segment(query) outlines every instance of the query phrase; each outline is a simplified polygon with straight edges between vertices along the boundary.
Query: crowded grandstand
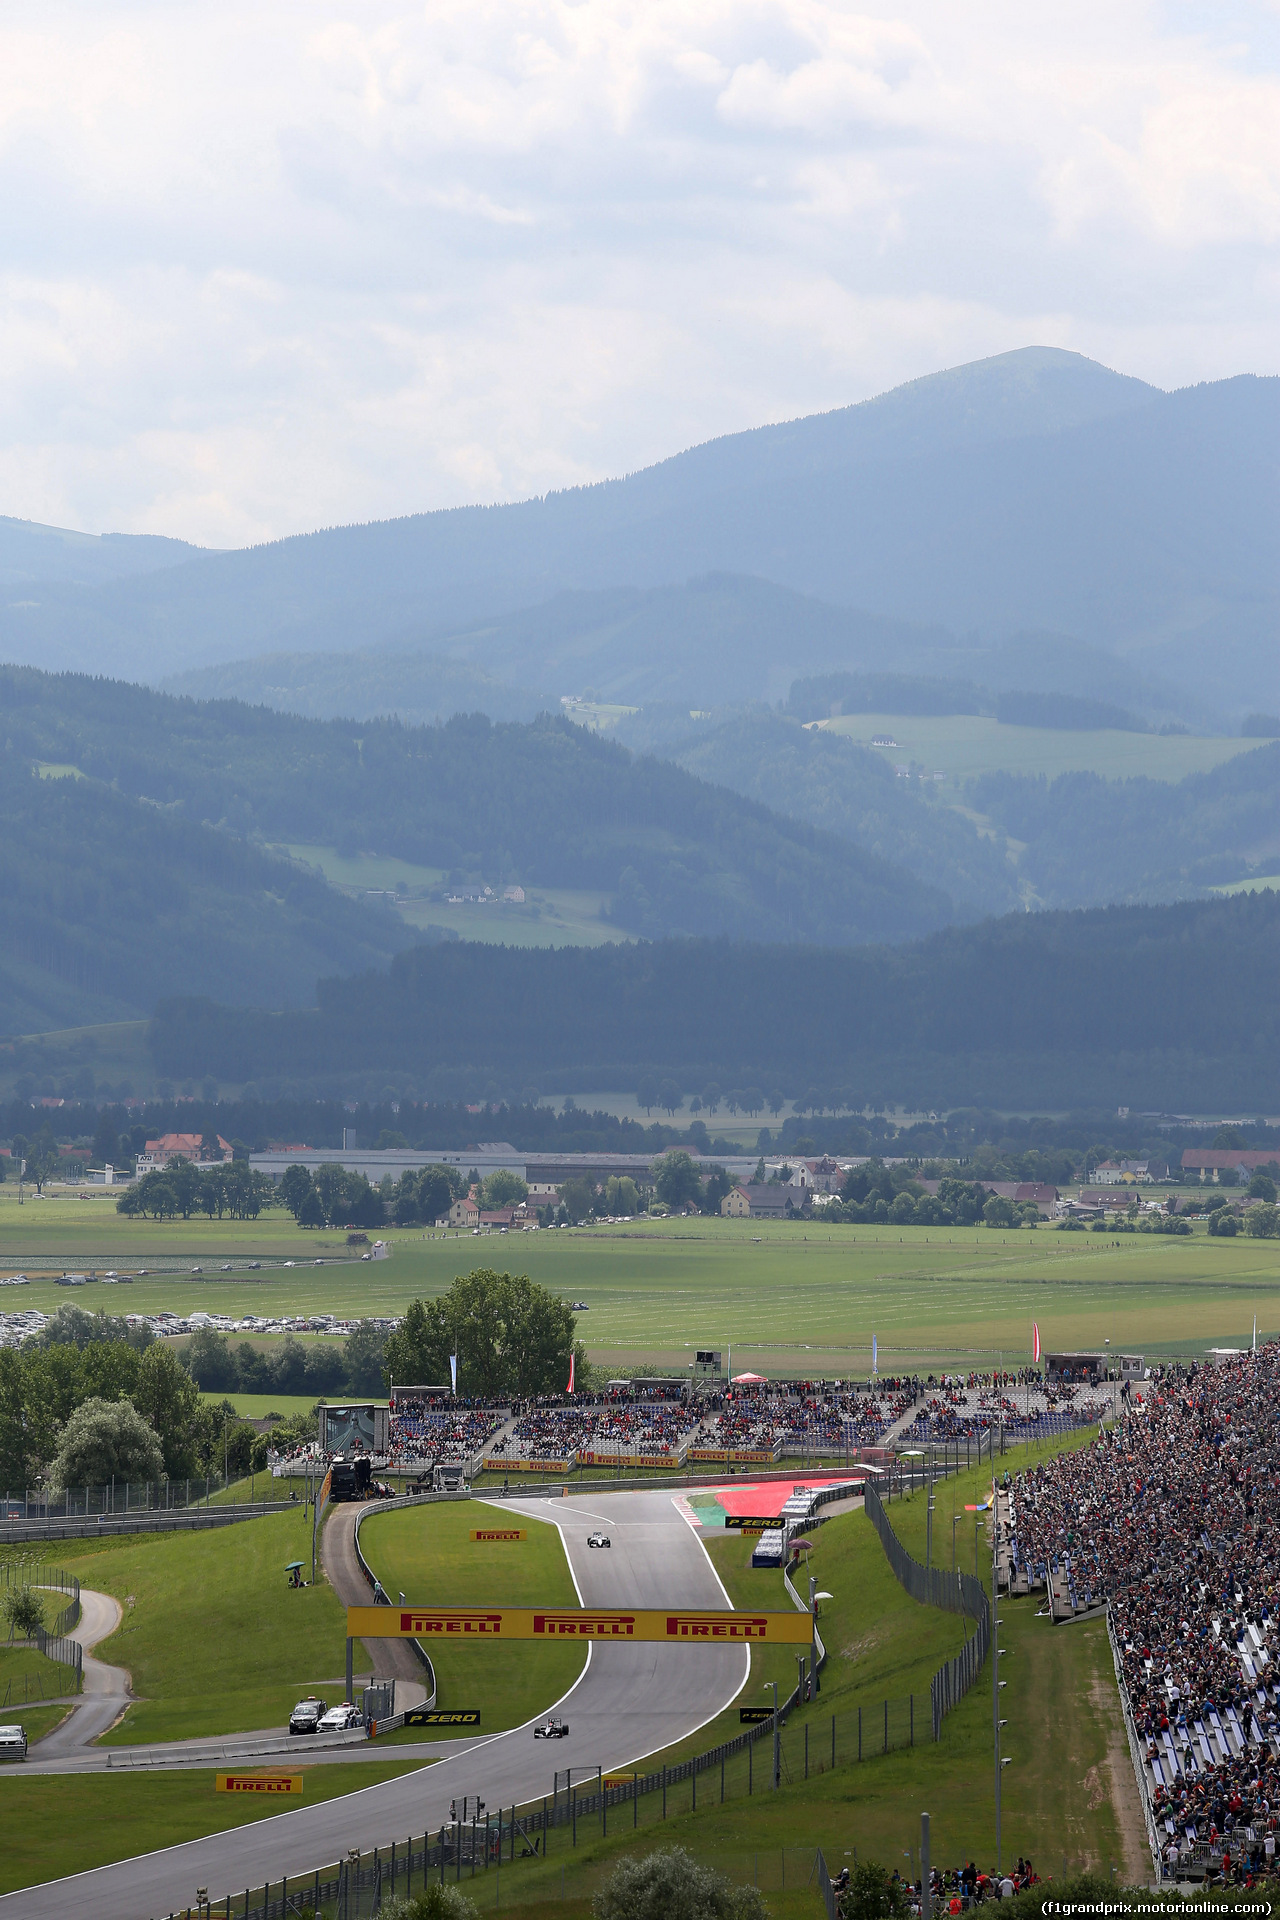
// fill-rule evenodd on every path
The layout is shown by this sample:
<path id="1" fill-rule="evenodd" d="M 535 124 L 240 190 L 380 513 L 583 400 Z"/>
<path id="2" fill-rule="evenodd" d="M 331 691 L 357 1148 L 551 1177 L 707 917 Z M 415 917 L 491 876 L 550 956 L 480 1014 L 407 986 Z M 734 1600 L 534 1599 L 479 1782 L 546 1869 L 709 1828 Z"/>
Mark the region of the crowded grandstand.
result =
<path id="1" fill-rule="evenodd" d="M 1060 1454 L 1018 1476 L 1009 1493 L 1009 1547 L 1013 1570 L 1027 1583 L 1064 1591 L 1074 1613 L 1107 1602 L 1153 1837 L 1168 1873 L 1208 1869 L 1235 1879 L 1272 1866 L 1280 1800 L 1275 1659 L 1280 1643 L 1280 1477 L 1276 1436 L 1280 1410 L 1280 1345 L 1271 1344 L 1213 1366 L 1163 1369 L 1140 1397 L 1124 1394 L 1121 1418 L 1086 1449 Z"/>

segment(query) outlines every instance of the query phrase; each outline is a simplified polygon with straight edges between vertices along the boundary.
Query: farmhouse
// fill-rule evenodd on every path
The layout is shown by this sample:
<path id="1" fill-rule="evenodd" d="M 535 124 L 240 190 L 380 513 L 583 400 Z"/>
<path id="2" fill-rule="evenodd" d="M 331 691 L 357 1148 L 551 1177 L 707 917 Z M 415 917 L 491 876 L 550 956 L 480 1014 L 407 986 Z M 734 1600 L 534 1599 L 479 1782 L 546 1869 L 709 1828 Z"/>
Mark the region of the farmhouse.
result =
<path id="1" fill-rule="evenodd" d="M 219 1134 L 216 1138 L 216 1150 L 206 1150 L 202 1134 L 170 1132 L 146 1143 L 145 1151 L 137 1156 L 137 1171 L 140 1176 L 150 1172 L 164 1169 L 173 1161 L 180 1158 L 194 1163 L 228 1162 L 233 1156 L 230 1144 Z"/>

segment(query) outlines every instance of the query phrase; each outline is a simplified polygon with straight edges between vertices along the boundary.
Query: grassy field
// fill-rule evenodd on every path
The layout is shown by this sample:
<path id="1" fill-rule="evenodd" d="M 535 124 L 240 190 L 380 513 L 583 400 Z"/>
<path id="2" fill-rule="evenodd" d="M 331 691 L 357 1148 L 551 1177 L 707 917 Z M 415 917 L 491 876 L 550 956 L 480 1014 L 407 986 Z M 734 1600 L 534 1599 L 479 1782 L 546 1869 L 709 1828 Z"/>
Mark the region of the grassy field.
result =
<path id="1" fill-rule="evenodd" d="M 1207 771 L 1238 754 L 1258 748 L 1257 740 L 1215 736 L 1137 734 L 1115 730 L 1073 731 L 1004 725 L 992 718 L 966 715 L 938 717 L 857 714 L 843 716 L 819 723 L 828 730 L 869 746 L 876 736 L 888 736 L 898 743 L 895 747 L 875 749 L 896 766 L 914 762 L 959 782 L 990 771 L 1056 776 L 1067 772 L 1090 771 L 1112 780 L 1140 776 L 1174 782 L 1194 772 Z"/>
<path id="2" fill-rule="evenodd" d="M 130 1745 L 283 1725 L 297 1698 L 312 1690 L 340 1700 L 345 1652 L 345 1613 L 327 1584 L 295 1591 L 287 1587 L 284 1565 L 295 1558 L 310 1562 L 311 1523 L 299 1506 L 210 1532 L 115 1538 L 86 1553 L 64 1552 L 63 1561 L 86 1586 L 115 1595 L 126 1611 L 122 1628 L 96 1650 L 101 1659 L 129 1670 L 138 1700 L 107 1742 Z"/>
<path id="3" fill-rule="evenodd" d="M 524 904 L 503 901 L 453 906 L 444 902 L 412 897 L 423 890 L 437 888 L 445 878 L 445 870 L 420 866 L 392 856 L 369 854 L 343 855 L 332 847 L 292 843 L 275 845 L 272 850 L 320 872 L 328 882 L 356 896 L 372 891 L 406 890 L 396 904 L 403 918 L 411 925 L 446 927 L 465 940 L 529 947 L 606 944 L 633 937 L 601 920 L 600 908 L 610 896 L 598 890 L 527 889 Z"/>
<path id="4" fill-rule="evenodd" d="M 242 1797 L 216 1794 L 214 1771 L 147 1774 L 144 1787 L 138 1778 L 119 1775 L 23 1776 L 15 1769 L 5 1781 L 5 1844 L 0 1850 L 0 1894 L 278 1815 L 281 1810 L 278 1800 L 257 1804 Z M 302 1805 L 329 1800 L 416 1769 L 410 1764 L 390 1762 L 299 1766 L 306 1779 Z"/>
<path id="5" fill-rule="evenodd" d="M 489 1506 L 471 1502 L 416 1508 L 372 1518 L 361 1530 L 361 1547 L 388 1593 L 406 1592 L 412 1600 L 520 1606 L 541 1603 L 575 1606 L 578 1601 L 557 1527 L 521 1515 L 528 1538 L 520 1543 L 471 1543 L 470 1531 L 508 1523 Z M 457 1645 L 430 1647 L 438 1683 L 438 1703 L 441 1707 L 479 1709 L 485 1733 L 515 1726 L 555 1703 L 578 1679 L 586 1659 L 581 1649 L 563 1645 L 539 1647 L 516 1645 L 478 1650 Z"/>
<path id="6" fill-rule="evenodd" d="M 979 1365 L 1025 1355 L 1034 1319 L 1047 1349 L 1102 1345 L 1161 1356 L 1247 1341 L 1256 1313 L 1260 1333 L 1280 1329 L 1280 1241 L 1210 1238 L 1201 1230 L 1184 1238 L 944 1228 L 846 1228 L 695 1219 L 518 1235 L 425 1235 L 419 1230 L 387 1230 L 394 1253 L 386 1262 L 192 1276 L 187 1272 L 69 1293 L 45 1279 L 0 1295 L 0 1307 L 54 1309 L 68 1298 L 85 1307 L 129 1311 L 385 1314 L 446 1289 L 455 1276 L 485 1264 L 515 1271 L 588 1306 L 578 1325 L 591 1355 L 610 1367 L 647 1362 L 683 1367 L 696 1347 L 713 1346 L 764 1373 L 866 1374 L 875 1331 L 883 1373 L 951 1360 Z M 0 1268 L 153 1266 L 340 1252 L 341 1235 L 307 1236 L 281 1211 L 247 1223 L 153 1223 L 124 1220 L 107 1204 L 52 1201 L 19 1209 L 9 1186 L 0 1189 Z"/>

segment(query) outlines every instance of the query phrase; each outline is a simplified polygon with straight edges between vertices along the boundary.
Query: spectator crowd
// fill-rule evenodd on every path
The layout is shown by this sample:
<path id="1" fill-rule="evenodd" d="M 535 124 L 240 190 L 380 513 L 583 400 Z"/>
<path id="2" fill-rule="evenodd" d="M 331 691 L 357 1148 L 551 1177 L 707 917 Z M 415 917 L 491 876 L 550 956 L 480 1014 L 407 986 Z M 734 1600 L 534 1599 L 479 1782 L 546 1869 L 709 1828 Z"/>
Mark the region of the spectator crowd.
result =
<path id="1" fill-rule="evenodd" d="M 1065 1574 L 1077 1604 L 1109 1600 L 1129 1710 L 1143 1751 L 1143 1784 L 1168 1872 L 1183 1871 L 1192 1859 L 1234 1881 L 1273 1870 L 1280 1797 L 1275 1660 L 1280 1643 L 1280 1344 L 1272 1343 L 1214 1366 L 1163 1369 L 1140 1400 L 1126 1392 L 1123 1417 L 1086 1449 L 1058 1456 L 1017 1477 L 1011 1498 L 1012 1557 L 1033 1580 Z"/>

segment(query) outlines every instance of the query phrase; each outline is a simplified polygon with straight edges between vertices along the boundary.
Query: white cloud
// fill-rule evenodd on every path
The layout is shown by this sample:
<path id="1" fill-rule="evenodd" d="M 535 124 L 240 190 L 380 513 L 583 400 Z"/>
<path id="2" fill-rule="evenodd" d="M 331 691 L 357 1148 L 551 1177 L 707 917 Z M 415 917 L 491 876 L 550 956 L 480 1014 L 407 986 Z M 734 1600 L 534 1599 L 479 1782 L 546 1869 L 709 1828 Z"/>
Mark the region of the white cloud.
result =
<path id="1" fill-rule="evenodd" d="M 1097 0 L 1054 11 L 1001 0 L 871 7 L 806 0 L 443 0 L 411 7 L 392 0 L 226 0 L 216 9 L 103 0 L 91 12 L 66 0 L 0 26 L 0 511 L 95 528 L 153 529 L 226 544 L 324 523 L 525 493 L 633 468 L 706 436 L 858 398 L 933 368 L 1038 339 L 1077 348 L 1163 384 L 1277 366 L 1274 326 L 1280 215 L 1280 80 L 1263 13 Z"/>

